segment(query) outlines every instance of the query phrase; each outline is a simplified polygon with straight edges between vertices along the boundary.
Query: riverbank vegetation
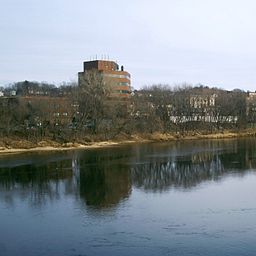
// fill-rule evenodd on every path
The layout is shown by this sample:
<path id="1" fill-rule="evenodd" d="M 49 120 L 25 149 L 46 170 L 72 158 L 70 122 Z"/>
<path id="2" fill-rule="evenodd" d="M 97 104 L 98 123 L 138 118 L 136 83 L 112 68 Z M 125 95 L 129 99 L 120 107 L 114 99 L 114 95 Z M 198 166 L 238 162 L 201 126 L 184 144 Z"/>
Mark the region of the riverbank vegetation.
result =
<path id="1" fill-rule="evenodd" d="M 256 94 L 238 90 L 228 91 L 217 88 L 211 88 L 201 85 L 193 87 L 187 84 L 180 85 L 174 88 L 167 85 L 154 85 L 145 87 L 140 90 L 134 90 L 130 97 L 113 96 L 110 85 L 105 83 L 102 78 L 90 72 L 79 87 L 74 83 L 66 83 L 59 87 L 45 83 L 31 82 L 27 81 L 15 83 L 1 90 L 0 105 L 0 148 L 26 148 L 48 146 L 86 145 L 102 141 L 115 141 L 166 140 L 190 138 L 221 137 L 231 137 L 243 135 L 255 135 L 254 127 L 256 123 Z"/>

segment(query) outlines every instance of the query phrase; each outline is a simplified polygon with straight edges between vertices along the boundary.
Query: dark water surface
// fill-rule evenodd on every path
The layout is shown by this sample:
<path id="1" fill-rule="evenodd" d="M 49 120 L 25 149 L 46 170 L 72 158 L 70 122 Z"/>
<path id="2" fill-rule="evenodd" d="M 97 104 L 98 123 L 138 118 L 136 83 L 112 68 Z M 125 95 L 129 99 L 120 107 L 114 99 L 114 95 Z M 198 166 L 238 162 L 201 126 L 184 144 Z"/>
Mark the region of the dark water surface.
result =
<path id="1" fill-rule="evenodd" d="M 77 151 L 21 154 L 0 157 L 0 255 L 8 256 L 13 255 L 49 255 L 53 256 L 104 255 L 215 255 L 256 255 L 256 139 L 244 139 L 242 140 L 196 141 L 171 143 L 135 145 L 83 151 Z"/>

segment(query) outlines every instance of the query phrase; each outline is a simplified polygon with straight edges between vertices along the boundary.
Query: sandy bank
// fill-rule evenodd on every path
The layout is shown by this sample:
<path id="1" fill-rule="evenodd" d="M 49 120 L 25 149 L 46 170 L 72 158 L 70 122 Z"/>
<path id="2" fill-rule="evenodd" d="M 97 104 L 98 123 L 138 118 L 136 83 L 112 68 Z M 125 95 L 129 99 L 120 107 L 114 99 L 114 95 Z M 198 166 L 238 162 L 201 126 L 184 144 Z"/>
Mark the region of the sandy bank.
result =
<path id="1" fill-rule="evenodd" d="M 72 143 L 68 143 L 64 145 L 54 146 L 36 146 L 29 148 L 16 148 L 4 147 L 0 147 L 0 155 L 7 154 L 23 153 L 28 152 L 50 151 L 63 151 L 79 149 L 89 149 L 113 146 L 124 144 L 134 143 L 137 141 L 125 141 L 121 142 L 107 141 L 101 141 L 103 142 L 99 142 L 89 143 L 85 145 L 83 144 Z"/>
<path id="2" fill-rule="evenodd" d="M 252 137 L 256 136 L 256 130 L 245 130 L 241 132 L 228 132 L 228 131 L 220 133 L 209 134 L 189 133 L 184 135 L 176 134 L 164 134 L 158 133 L 138 135 L 134 135 L 129 138 L 121 139 L 115 141 L 111 141 L 91 142 L 84 144 L 72 143 L 68 143 L 62 144 L 52 141 L 41 141 L 36 144 L 26 141 L 16 140 L 12 140 L 7 146 L 2 142 L 0 145 L 0 155 L 7 154 L 11 154 L 27 152 L 52 151 L 62 151 L 78 149 L 89 149 L 107 147 L 129 144 L 134 143 L 157 142 L 164 142 L 173 141 L 188 140 L 211 139 L 224 139 L 244 137 Z"/>

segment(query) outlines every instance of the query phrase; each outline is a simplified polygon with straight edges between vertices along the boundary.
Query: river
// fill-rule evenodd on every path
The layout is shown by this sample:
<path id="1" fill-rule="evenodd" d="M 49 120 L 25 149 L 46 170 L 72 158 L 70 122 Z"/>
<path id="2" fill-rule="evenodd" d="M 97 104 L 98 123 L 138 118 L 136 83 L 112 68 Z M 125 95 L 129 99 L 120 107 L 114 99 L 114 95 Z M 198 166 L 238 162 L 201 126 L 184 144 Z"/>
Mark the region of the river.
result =
<path id="1" fill-rule="evenodd" d="M 38 152 L 0 156 L 0 256 L 24 255 L 28 256 L 43 255 L 59 256 L 130 255 L 213 255 L 256 255 L 256 139 L 248 138 L 246 139 L 186 141 L 182 142 L 137 144 L 96 149 L 67 151 L 63 152 Z"/>

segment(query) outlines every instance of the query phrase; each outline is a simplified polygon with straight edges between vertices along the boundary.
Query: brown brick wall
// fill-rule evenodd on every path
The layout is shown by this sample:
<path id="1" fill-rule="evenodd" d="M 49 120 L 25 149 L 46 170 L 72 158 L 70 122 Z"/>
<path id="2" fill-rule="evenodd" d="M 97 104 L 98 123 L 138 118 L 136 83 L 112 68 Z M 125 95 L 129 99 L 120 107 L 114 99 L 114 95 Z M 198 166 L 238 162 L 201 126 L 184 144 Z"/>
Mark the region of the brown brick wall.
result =
<path id="1" fill-rule="evenodd" d="M 113 94 L 114 97 L 129 97 L 131 92 L 131 86 L 130 75 L 127 71 L 123 71 L 119 70 L 118 65 L 116 62 L 112 61 L 98 60 L 94 60 L 96 61 L 90 61 L 84 62 L 84 71 L 78 73 L 78 82 L 80 85 L 80 80 L 82 75 L 84 75 L 86 71 L 95 69 L 96 70 L 103 74 L 103 77 L 105 81 L 112 84 L 114 93 Z"/>

